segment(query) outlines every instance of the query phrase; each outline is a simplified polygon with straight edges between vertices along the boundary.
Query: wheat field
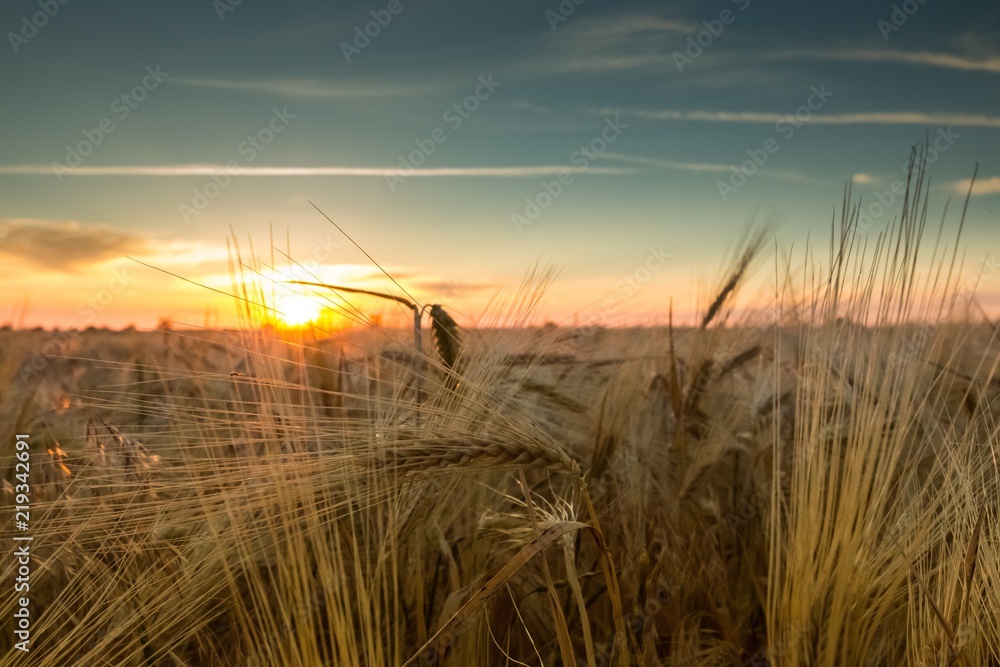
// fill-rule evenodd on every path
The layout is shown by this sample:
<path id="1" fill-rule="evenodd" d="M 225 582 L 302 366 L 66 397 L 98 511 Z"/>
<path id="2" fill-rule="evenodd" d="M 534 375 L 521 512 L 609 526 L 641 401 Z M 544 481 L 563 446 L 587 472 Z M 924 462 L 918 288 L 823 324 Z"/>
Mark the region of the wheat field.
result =
<path id="1" fill-rule="evenodd" d="M 313 329 L 281 336 L 241 293 L 244 327 L 238 331 L 0 331 L 0 457 L 6 503 L 14 504 L 15 433 L 31 433 L 31 556 L 32 652 L 18 651 L 11 633 L 0 634 L 0 665 L 341 665 L 693 665 L 1000 665 L 999 332 L 974 300 L 978 267 L 963 266 L 960 215 L 929 223 L 927 190 L 919 163 L 912 173 L 902 214 L 878 230 L 858 230 L 858 204 L 848 191 L 822 251 L 778 252 L 767 227 L 753 227 L 726 262 L 696 322 L 643 328 L 541 326 L 535 314 L 553 273 L 540 268 L 498 300 L 490 318 L 465 329 L 439 304 L 418 348 L 408 327 L 360 327 L 333 335 Z M 763 275 L 773 286 L 769 302 L 748 310 L 737 307 L 748 278 Z M 14 581 L 18 562 L 7 557 L 0 566 L 3 581 Z M 18 600 L 5 592 L 0 613 L 10 619 Z M 4 535 L 14 534 L 13 515 L 3 513 Z"/>

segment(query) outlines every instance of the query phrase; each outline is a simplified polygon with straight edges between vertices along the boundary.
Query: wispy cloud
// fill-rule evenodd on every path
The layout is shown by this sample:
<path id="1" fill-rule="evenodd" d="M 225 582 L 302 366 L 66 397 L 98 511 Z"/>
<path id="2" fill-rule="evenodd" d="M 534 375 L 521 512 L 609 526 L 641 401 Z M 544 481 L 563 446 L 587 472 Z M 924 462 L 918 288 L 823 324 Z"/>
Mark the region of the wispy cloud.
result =
<path id="1" fill-rule="evenodd" d="M 382 177 L 403 175 L 407 178 L 418 177 L 525 177 L 558 174 L 564 171 L 604 174 L 629 173 L 636 170 L 616 167 L 581 167 L 569 165 L 543 165 L 492 167 L 460 167 L 418 168 L 402 173 L 398 167 L 298 166 L 274 167 L 242 167 L 231 173 L 225 164 L 182 164 L 177 165 L 151 165 L 81 166 L 62 173 L 63 176 L 158 176 L 162 177 L 207 176 L 230 173 L 234 176 L 313 176 Z M 0 174 L 13 175 L 54 175 L 51 165 L 0 165 Z"/>
<path id="2" fill-rule="evenodd" d="M 857 173 L 852 175 L 852 182 L 856 184 L 867 185 L 878 183 L 881 179 L 869 173 Z"/>
<path id="3" fill-rule="evenodd" d="M 417 289 L 427 293 L 439 294 L 449 297 L 453 297 L 468 294 L 480 293 L 484 291 L 496 289 L 497 285 L 493 283 L 474 281 L 442 280 L 427 278 L 423 278 L 412 281 L 413 286 Z"/>
<path id="4" fill-rule="evenodd" d="M 551 37 L 546 34 L 546 40 L 550 40 L 554 54 L 547 57 L 548 64 L 544 69 L 563 72 L 612 72 L 618 70 L 651 68 L 655 69 L 674 68 L 668 55 L 682 44 L 682 36 L 697 29 L 697 24 L 684 20 L 668 19 L 653 15 L 626 14 L 618 16 L 586 17 L 575 18 Z M 532 65 L 537 68 L 539 63 Z"/>
<path id="5" fill-rule="evenodd" d="M 606 152 L 600 157 L 613 160 L 630 163 L 697 173 L 731 173 L 735 165 L 717 163 L 697 163 L 676 161 L 610 152 Z M 766 168 L 760 170 L 762 176 L 798 182 L 812 182 L 813 179 L 799 172 Z"/>
<path id="6" fill-rule="evenodd" d="M 225 264 L 231 256 L 230 251 L 223 245 L 214 245 L 197 242 L 179 241 L 149 243 L 147 251 L 140 253 L 132 253 L 150 264 L 160 267 L 173 266 L 195 267 L 204 265 Z"/>
<path id="7" fill-rule="evenodd" d="M 625 14 L 611 17 L 597 17 L 581 18 L 572 25 L 572 32 L 578 38 L 585 37 L 598 44 L 618 44 L 633 39 L 638 35 L 661 34 L 665 33 L 682 34 L 699 27 L 698 23 L 684 19 L 667 19 L 656 15 L 640 14 Z"/>
<path id="8" fill-rule="evenodd" d="M 1000 176 L 984 179 L 977 179 L 972 187 L 972 196 L 1000 194 Z M 971 179 L 962 179 L 951 184 L 951 189 L 957 194 L 965 196 L 969 191 Z"/>
<path id="9" fill-rule="evenodd" d="M 526 101 L 517 101 L 511 106 L 516 110 L 521 111 L 525 111 L 537 114 L 546 114 L 551 113 L 552 108 L 548 106 L 537 105 Z"/>
<path id="10" fill-rule="evenodd" d="M 858 124 L 915 125 L 934 125 L 980 127 L 1000 127 L 1000 116 L 990 116 L 981 114 L 910 112 L 857 112 L 838 114 L 814 114 L 806 121 L 811 124 L 845 125 Z M 767 112 L 739 112 L 694 110 L 603 108 L 586 110 L 596 115 L 606 116 L 614 114 L 652 120 L 717 122 L 724 123 L 756 123 L 773 124 L 794 118 L 788 114 Z"/>
<path id="11" fill-rule="evenodd" d="M 251 93 L 282 98 L 345 100 L 364 100 L 419 96 L 434 90 L 439 86 L 425 83 L 363 83 L 304 78 L 285 78 L 250 80 L 235 80 L 192 78 L 171 79 L 172 83 L 188 86 Z"/>
<path id="12" fill-rule="evenodd" d="M 730 172 L 731 165 L 724 164 L 702 163 L 683 162 L 610 152 L 601 153 L 602 158 L 629 163 L 694 172 Z"/>
<path id="13" fill-rule="evenodd" d="M 75 221 L 56 221 L 32 219 L 10 219 L 0 222 L 0 255 L 23 261 L 33 266 L 51 271 L 78 272 L 87 267 L 129 254 L 140 254 L 150 249 L 150 243 L 140 236 L 120 231 L 104 225 L 85 225 Z"/>
<path id="14" fill-rule="evenodd" d="M 966 56 L 946 53 L 922 51 L 907 51 L 891 49 L 806 49 L 804 50 L 787 50 L 775 52 L 772 57 L 795 60 L 805 58 L 831 60 L 894 63 L 969 71 L 1000 73 L 1000 57 L 971 58 Z"/>

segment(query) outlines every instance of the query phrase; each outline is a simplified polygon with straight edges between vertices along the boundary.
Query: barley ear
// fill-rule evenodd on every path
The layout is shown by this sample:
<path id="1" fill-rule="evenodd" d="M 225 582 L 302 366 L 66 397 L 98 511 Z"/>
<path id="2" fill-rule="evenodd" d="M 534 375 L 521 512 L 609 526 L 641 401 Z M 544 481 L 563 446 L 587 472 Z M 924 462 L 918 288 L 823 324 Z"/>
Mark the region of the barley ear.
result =
<path id="1" fill-rule="evenodd" d="M 430 310 L 432 332 L 436 349 L 444 365 L 450 370 L 455 370 L 456 365 L 461 348 L 461 339 L 457 324 L 451 316 L 438 304 L 433 304 Z"/>

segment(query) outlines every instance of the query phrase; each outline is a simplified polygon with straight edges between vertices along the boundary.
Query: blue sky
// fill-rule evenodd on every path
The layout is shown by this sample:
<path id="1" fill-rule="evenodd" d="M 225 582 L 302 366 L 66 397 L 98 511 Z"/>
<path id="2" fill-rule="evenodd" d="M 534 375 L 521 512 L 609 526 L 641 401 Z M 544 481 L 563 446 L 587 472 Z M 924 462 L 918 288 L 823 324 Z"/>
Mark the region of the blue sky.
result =
<path id="1" fill-rule="evenodd" d="M 498 285 L 515 284 L 539 260 L 562 268 L 544 311 L 559 322 L 586 321 L 599 303 L 614 299 L 608 324 L 657 320 L 671 301 L 689 311 L 754 212 L 776 218 L 779 248 L 828 237 L 830 216 L 850 176 L 867 206 L 901 177 L 911 146 L 927 137 L 938 149 L 932 170 L 931 215 L 938 216 L 948 196 L 960 198 L 978 161 L 979 175 L 966 226 L 967 266 L 995 265 L 1000 254 L 997 205 L 1000 198 L 1000 8 L 994 3 L 850 2 L 775 6 L 751 0 L 713 2 L 466 2 L 407 0 L 364 3 L 275 2 L 70 2 L 10 0 L 0 10 L 3 132 L 0 139 L 0 278 L 7 285 L 5 318 L 33 325 L 152 324 L 161 316 L 200 324 L 209 306 L 227 320 L 233 307 L 217 295 L 133 263 L 126 255 L 221 289 L 228 288 L 226 239 L 233 233 L 268 264 L 271 240 L 301 260 L 314 258 L 317 277 L 382 288 L 388 283 L 310 204 L 329 215 L 422 301 L 448 303 L 471 323 Z M 872 221 L 875 229 L 898 213 L 898 199 Z M 983 281 L 984 302 L 996 305 L 1000 286 Z"/>

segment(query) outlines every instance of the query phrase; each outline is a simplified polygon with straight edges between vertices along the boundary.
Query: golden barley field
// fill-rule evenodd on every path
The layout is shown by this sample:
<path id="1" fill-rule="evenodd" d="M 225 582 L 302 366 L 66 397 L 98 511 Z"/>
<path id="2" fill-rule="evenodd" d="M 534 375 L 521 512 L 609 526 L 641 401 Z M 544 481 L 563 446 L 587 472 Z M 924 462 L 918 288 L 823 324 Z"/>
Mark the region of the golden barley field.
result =
<path id="1" fill-rule="evenodd" d="M 450 320 L 445 303 L 423 330 L 419 349 L 408 327 L 278 331 L 247 303 L 241 331 L 0 331 L 0 458 L 6 506 L 15 504 L 16 434 L 30 434 L 31 654 L 19 651 L 13 634 L 0 634 L 0 665 L 258 666 L 519 665 L 790 665 L 1000 665 L 1000 346 L 998 326 L 978 309 L 971 285 L 978 267 L 962 266 L 959 214 L 928 222 L 920 169 L 916 170 L 901 217 L 863 235 L 856 228 L 857 205 L 847 192 L 826 247 L 775 254 L 768 229 L 753 227 L 724 263 L 696 322 L 645 328 L 545 326 L 532 315 L 552 275 L 541 268 L 497 301 L 492 319 L 474 329 Z M 734 306 L 750 275 L 773 275 L 773 300 L 749 312 Z M 2 581 L 15 581 L 19 561 L 9 556 L 0 563 Z M 19 597 L 4 592 L 0 615 L 11 619 Z M 3 535 L 17 534 L 13 514 L 3 512 Z"/>

